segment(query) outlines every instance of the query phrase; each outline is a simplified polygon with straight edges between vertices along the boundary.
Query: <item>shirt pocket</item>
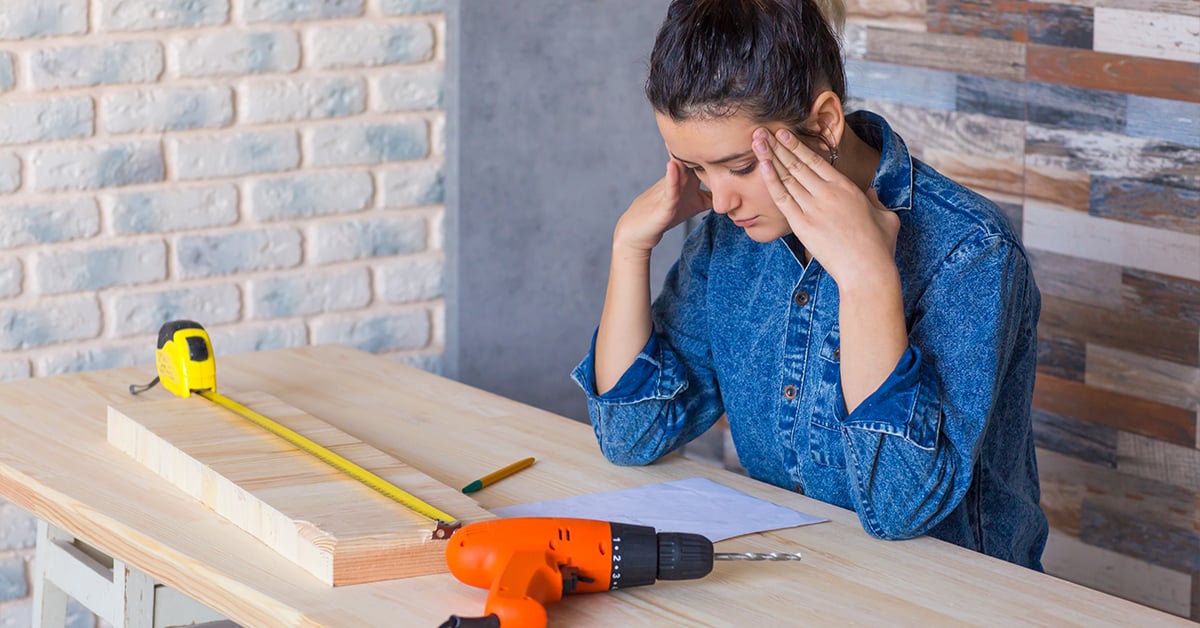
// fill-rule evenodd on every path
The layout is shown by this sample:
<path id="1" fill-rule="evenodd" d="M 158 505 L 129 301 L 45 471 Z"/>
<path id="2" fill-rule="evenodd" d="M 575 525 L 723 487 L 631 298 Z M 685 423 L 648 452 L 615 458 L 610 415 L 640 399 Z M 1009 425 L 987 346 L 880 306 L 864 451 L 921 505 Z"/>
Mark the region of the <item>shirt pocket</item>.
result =
<path id="1" fill-rule="evenodd" d="M 845 468 L 845 450 L 840 418 L 843 412 L 839 412 L 837 406 L 843 403 L 840 391 L 840 334 L 838 326 L 834 326 L 820 346 L 819 357 L 815 366 L 819 369 L 821 378 L 816 389 L 809 429 L 809 457 L 815 464 L 839 469 Z"/>

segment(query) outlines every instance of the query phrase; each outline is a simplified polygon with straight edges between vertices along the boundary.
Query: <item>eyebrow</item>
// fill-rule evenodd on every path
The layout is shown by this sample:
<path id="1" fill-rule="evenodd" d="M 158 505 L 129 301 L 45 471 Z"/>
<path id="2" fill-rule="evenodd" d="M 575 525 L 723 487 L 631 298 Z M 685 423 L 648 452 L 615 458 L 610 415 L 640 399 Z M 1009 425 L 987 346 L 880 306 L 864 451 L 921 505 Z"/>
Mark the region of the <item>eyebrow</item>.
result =
<path id="1" fill-rule="evenodd" d="M 752 151 L 743 151 L 743 152 L 731 155 L 712 161 L 713 164 L 723 164 L 748 157 L 754 154 Z M 699 163 L 683 159 L 671 152 L 672 157 L 679 161 L 687 163 Z"/>

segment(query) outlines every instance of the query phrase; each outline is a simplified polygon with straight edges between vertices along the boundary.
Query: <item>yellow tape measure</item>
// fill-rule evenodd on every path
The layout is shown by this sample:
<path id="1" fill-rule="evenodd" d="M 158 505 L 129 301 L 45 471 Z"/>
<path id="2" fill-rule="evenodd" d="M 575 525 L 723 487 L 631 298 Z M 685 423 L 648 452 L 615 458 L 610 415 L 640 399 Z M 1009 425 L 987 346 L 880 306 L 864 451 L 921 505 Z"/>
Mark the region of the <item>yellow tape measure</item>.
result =
<path id="1" fill-rule="evenodd" d="M 203 328 L 193 321 L 179 320 L 166 323 L 160 328 L 156 356 L 157 377 L 145 386 L 130 386 L 130 394 L 138 394 L 161 382 L 166 389 L 179 397 L 187 397 L 195 393 L 233 412 L 283 439 L 372 489 L 435 522 L 437 526 L 433 533 L 435 539 L 447 538 L 462 524 L 452 516 L 423 501 L 364 468 L 295 431 L 217 392 L 215 377 L 215 362 L 209 337 Z"/>

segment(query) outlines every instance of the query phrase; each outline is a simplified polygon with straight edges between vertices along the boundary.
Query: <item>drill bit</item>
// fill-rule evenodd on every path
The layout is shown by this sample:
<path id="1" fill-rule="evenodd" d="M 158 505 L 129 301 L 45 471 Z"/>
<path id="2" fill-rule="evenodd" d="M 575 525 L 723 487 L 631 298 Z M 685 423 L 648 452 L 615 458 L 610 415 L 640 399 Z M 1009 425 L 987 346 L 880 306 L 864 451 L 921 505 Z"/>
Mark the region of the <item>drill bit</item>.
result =
<path id="1" fill-rule="evenodd" d="M 797 561 L 802 559 L 801 554 L 797 553 L 782 553 L 778 552 L 764 553 L 744 552 L 746 553 L 714 553 L 714 560 L 738 560 L 761 561 Z"/>

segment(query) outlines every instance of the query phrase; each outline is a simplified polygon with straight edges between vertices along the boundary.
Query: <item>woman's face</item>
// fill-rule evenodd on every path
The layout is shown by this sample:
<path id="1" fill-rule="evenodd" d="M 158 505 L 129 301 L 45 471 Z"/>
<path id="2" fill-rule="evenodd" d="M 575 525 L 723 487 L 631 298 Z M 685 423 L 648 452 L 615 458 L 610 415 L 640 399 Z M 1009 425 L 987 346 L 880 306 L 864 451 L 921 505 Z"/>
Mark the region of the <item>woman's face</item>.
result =
<path id="1" fill-rule="evenodd" d="M 671 156 L 679 161 L 712 191 L 714 212 L 728 216 L 738 226 L 744 229 L 749 237 L 758 242 L 771 242 L 791 232 L 789 224 L 773 201 L 758 171 L 760 165 L 751 148 L 752 132 L 761 125 L 773 132 L 784 125 L 756 123 L 741 114 L 726 117 L 693 119 L 677 122 L 662 114 L 657 114 L 657 123 Z"/>

